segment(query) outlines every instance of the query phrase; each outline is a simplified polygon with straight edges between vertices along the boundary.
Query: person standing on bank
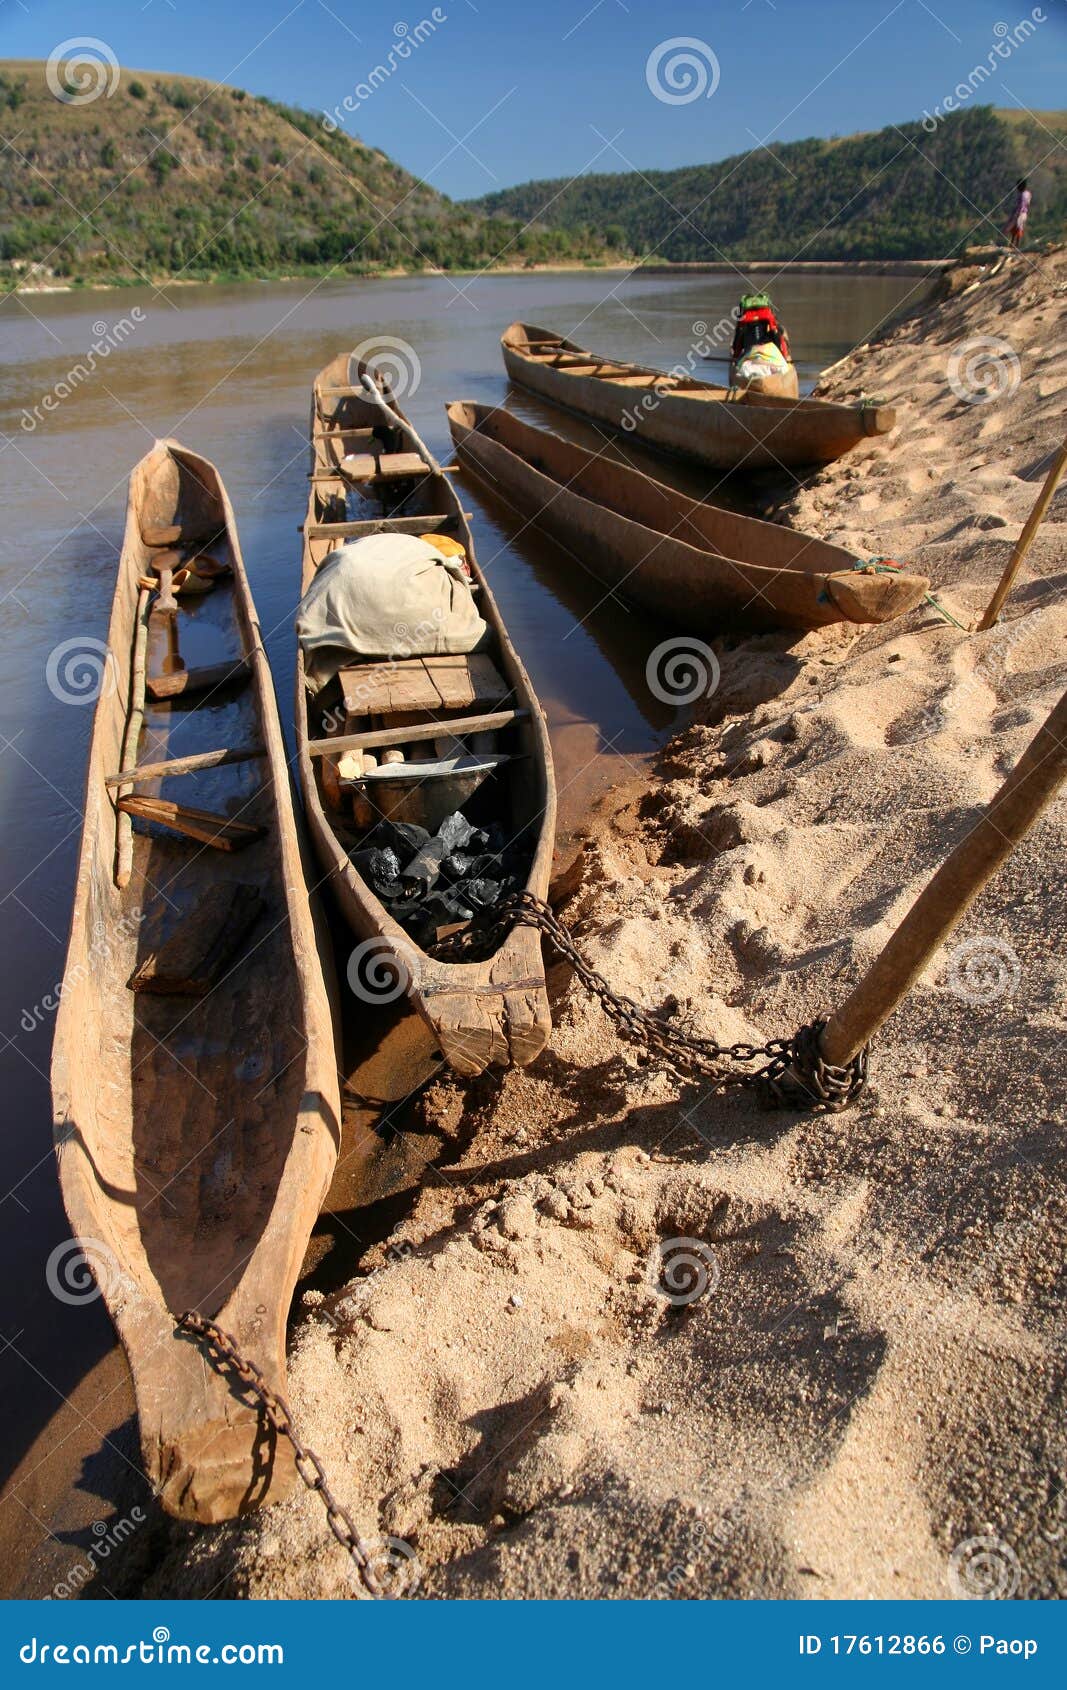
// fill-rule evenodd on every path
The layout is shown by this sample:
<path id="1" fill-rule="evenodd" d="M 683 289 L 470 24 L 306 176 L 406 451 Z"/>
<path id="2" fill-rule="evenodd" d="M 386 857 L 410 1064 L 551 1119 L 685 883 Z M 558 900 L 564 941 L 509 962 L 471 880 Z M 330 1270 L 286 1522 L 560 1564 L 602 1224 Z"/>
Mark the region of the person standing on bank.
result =
<path id="1" fill-rule="evenodd" d="M 1016 200 L 1006 230 L 1011 247 L 1017 249 L 1021 246 L 1025 230 L 1032 198 L 1032 193 L 1025 178 L 1017 181 Z"/>

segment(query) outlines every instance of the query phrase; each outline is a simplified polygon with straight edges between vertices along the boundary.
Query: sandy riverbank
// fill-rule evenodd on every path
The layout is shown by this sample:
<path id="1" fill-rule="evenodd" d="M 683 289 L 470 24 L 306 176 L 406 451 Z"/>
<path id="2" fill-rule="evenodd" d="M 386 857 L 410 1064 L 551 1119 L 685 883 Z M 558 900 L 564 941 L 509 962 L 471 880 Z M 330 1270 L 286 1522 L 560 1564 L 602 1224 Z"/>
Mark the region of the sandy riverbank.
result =
<path id="1" fill-rule="evenodd" d="M 851 1113 L 821 1118 L 761 1113 L 745 1095 L 717 1099 L 643 1064 L 559 969 L 551 1051 L 530 1070 L 430 1090 L 422 1109 L 453 1147 L 361 1280 L 301 1311 L 290 1370 L 293 1411 L 363 1533 L 404 1540 L 428 1597 L 947 1596 L 990 1578 L 1002 1594 L 1066 1596 L 1065 1250 L 1063 1041 L 1067 1011 L 1062 800 L 1013 859 L 877 1044 L 871 1090 Z M 562 912 L 612 984 L 722 1040 L 780 1035 L 835 1005 L 1032 736 L 1067 677 L 1064 528 L 1067 494 L 1061 490 L 998 630 L 972 637 L 926 606 L 888 628 L 717 642 L 721 684 L 648 781 L 615 791 L 592 826 L 583 881 Z M 1067 254 L 952 278 L 951 297 L 834 368 L 821 391 L 884 393 L 899 403 L 898 429 L 795 489 L 781 517 L 865 555 L 890 554 L 928 572 L 942 604 L 965 625 L 984 607 L 1063 432 Z M 141 1595 L 350 1596 L 355 1585 L 314 1499 L 302 1494 L 263 1517 L 195 1535 L 177 1530 Z M 695 1302 L 671 1304 L 658 1277 L 660 1247 L 698 1240 L 709 1287 Z M 1001 342 L 982 365 L 974 341 Z"/>

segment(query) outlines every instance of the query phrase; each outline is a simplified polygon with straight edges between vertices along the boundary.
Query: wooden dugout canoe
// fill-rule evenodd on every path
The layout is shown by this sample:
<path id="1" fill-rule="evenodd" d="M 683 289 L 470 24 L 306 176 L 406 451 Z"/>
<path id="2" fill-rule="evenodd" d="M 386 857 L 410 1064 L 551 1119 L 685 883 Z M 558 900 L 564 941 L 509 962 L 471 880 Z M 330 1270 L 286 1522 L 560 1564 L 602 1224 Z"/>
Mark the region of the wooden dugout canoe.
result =
<path id="1" fill-rule="evenodd" d="M 312 840 L 356 940 L 396 965 L 396 975 L 412 1005 L 426 1021 L 445 1060 L 460 1073 L 473 1076 L 492 1064 L 526 1064 L 543 1050 L 551 1027 L 539 933 L 516 926 L 493 955 L 479 962 L 442 962 L 417 945 L 387 910 L 350 859 L 367 834 L 352 793 L 343 789 L 339 800 L 333 774 L 344 747 L 368 735 L 382 735 L 425 769 L 436 760 L 442 766 L 425 778 L 450 780 L 440 742 L 453 737 L 464 750 L 490 752 L 499 761 L 477 790 L 474 805 L 523 844 L 528 864 L 525 888 L 543 899 L 547 894 L 555 832 L 556 797 L 549 740 L 543 714 L 477 560 L 467 518 L 452 485 L 413 430 L 383 380 L 376 378 L 384 409 L 362 387 L 370 366 L 343 353 L 323 369 L 314 382 L 311 406 L 311 486 L 304 534 L 302 594 L 330 553 L 342 542 L 381 532 L 442 534 L 462 544 L 477 590 L 477 607 L 489 629 L 488 665 L 503 683 L 491 701 L 478 698 L 476 684 L 466 703 L 415 704 L 400 716 L 404 730 L 390 728 L 390 712 L 408 687 L 424 687 L 428 665 L 419 657 L 398 655 L 387 664 L 357 664 L 312 698 L 297 642 L 296 725 L 300 773 Z M 382 784 L 369 779 L 357 787 L 360 798 L 380 804 Z M 471 814 L 463 784 L 456 783 L 454 805 Z M 388 670 L 385 698 L 369 670 Z M 463 680 L 463 659 L 449 659 Z M 476 733 L 463 724 L 484 723 Z"/>
<path id="2" fill-rule="evenodd" d="M 200 1522 L 221 1520 L 285 1495 L 294 1477 L 290 1445 L 276 1442 L 175 1323 L 188 1308 L 219 1321 L 276 1389 L 285 1390 L 285 1325 L 292 1291 L 334 1166 L 340 1115 L 331 1004 L 305 879 L 275 695 L 228 498 L 215 466 L 172 441 L 162 441 L 133 469 L 101 691 L 93 724 L 72 924 L 52 1062 L 54 1125 L 61 1186 L 68 1216 L 119 1333 L 133 1374 L 145 1471 L 168 1513 Z M 146 572 L 163 554 L 143 537 L 175 532 L 180 556 L 196 555 L 205 541 L 220 575 L 211 591 L 181 605 L 175 627 L 152 612 Z M 115 799 L 127 793 L 199 832 L 121 833 L 127 825 Z M 183 670 L 185 695 L 153 701 L 153 671 L 174 670 L 175 634 L 190 659 L 198 646 L 224 663 Z M 173 759 L 194 764 L 194 771 L 113 784 L 116 772 Z M 205 844 L 203 814 L 231 817 L 222 850 Z M 140 732 L 137 696 L 145 667 L 149 693 Z M 233 678 L 221 687 L 209 678 L 221 669 Z"/>
<path id="3" fill-rule="evenodd" d="M 930 587 L 926 578 L 906 573 L 864 572 L 845 549 L 792 530 L 696 501 L 624 465 L 527 424 L 506 411 L 463 401 L 446 407 L 459 462 L 474 472 L 490 489 L 574 554 L 607 586 L 665 618 L 710 633 L 732 623 L 762 627 L 810 628 L 834 622 L 881 623 L 916 607 Z"/>
<path id="4" fill-rule="evenodd" d="M 631 436 L 641 444 L 726 471 L 816 465 L 833 461 L 867 437 L 886 434 L 896 423 L 893 407 L 879 404 L 842 405 L 821 400 L 767 396 L 753 389 L 731 390 L 685 375 L 672 375 L 643 366 L 594 354 L 553 332 L 516 322 L 503 333 L 501 345 L 506 368 L 511 379 L 551 402 Z"/>

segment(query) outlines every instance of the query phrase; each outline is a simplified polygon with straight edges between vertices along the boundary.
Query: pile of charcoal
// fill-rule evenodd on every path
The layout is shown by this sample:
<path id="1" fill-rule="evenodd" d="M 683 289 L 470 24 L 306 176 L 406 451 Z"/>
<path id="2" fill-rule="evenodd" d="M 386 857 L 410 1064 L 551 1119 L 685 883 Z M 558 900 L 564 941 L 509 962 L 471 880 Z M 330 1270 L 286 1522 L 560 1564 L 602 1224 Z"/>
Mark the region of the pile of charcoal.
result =
<path id="1" fill-rule="evenodd" d="M 519 841 L 506 842 L 503 832 L 494 822 L 486 829 L 473 827 L 459 810 L 446 818 L 434 835 L 416 825 L 380 820 L 367 846 L 352 855 L 353 865 L 388 911 L 422 949 L 430 947 L 441 929 L 470 921 L 476 913 L 491 911 L 507 896 L 523 887 L 528 869 L 527 854 Z"/>

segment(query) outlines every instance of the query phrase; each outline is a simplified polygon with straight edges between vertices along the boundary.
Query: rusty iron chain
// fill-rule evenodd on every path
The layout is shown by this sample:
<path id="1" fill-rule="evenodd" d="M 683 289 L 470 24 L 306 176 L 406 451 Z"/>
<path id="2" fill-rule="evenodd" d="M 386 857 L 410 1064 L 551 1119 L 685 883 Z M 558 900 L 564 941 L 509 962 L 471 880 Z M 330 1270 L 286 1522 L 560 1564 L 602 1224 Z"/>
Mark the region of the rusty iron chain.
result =
<path id="1" fill-rule="evenodd" d="M 288 1404 L 268 1383 L 258 1367 L 242 1355 L 233 1336 L 195 1311 L 186 1311 L 178 1322 L 178 1329 L 199 1339 L 216 1367 L 225 1364 L 235 1373 L 277 1434 L 289 1441 L 293 1448 L 297 1473 L 308 1490 L 319 1495 L 325 1508 L 327 1521 L 336 1540 L 348 1553 L 368 1594 L 376 1600 L 390 1599 L 395 1593 L 385 1589 L 374 1568 L 370 1546 L 361 1538 L 349 1513 L 333 1496 L 320 1458 L 302 1442 L 295 1429 Z"/>
<path id="2" fill-rule="evenodd" d="M 615 990 L 581 955 L 574 939 L 548 903 L 526 890 L 504 899 L 492 912 L 478 913 L 468 926 L 434 945 L 432 953 L 438 961 L 480 960 L 497 949 L 515 924 L 536 928 L 601 1004 L 623 1040 L 641 1046 L 663 1064 L 686 1078 L 698 1077 L 711 1082 L 713 1091 L 735 1087 L 756 1090 L 765 1106 L 836 1111 L 845 1108 L 862 1093 L 868 1078 L 868 1053 L 866 1049 L 845 1068 L 835 1068 L 824 1062 L 819 1050 L 819 1036 L 825 1023 L 820 1020 L 800 1030 L 794 1038 L 768 1040 L 763 1046 L 741 1040 L 729 1046 L 688 1032 Z M 763 1067 L 746 1070 L 728 1066 L 754 1063 L 765 1058 Z"/>

